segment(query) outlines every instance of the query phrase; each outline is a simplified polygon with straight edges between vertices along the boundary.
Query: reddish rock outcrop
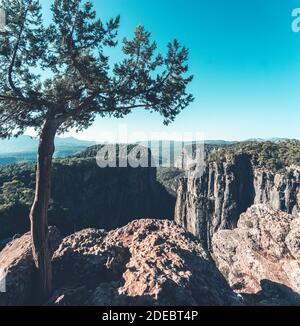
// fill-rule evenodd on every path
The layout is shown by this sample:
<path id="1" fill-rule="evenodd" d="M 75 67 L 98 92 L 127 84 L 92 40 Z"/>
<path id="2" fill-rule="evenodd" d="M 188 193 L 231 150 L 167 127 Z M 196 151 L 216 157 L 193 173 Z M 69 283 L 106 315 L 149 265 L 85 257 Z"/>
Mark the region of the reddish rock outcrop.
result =
<path id="1" fill-rule="evenodd" d="M 53 263 L 55 284 L 57 289 L 49 304 L 60 305 L 198 305 L 230 305 L 239 304 L 237 297 L 227 284 L 225 280 L 207 253 L 196 238 L 174 223 L 169 221 L 145 220 L 135 221 L 120 229 L 106 233 L 102 231 L 90 229 L 82 231 L 64 239 L 58 250 L 54 254 Z"/>

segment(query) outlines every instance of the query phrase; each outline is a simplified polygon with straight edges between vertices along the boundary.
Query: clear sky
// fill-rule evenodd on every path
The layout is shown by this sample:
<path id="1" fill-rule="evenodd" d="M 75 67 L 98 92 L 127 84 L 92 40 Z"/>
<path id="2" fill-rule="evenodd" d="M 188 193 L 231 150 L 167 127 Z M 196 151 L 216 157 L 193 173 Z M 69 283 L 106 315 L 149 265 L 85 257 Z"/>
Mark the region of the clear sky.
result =
<path id="1" fill-rule="evenodd" d="M 293 33 L 291 26 L 293 19 L 291 13 L 294 8 L 300 7 L 300 0 L 253 0 L 249 1 L 231 0 L 93 0 L 98 14 L 104 20 L 112 16 L 121 15 L 120 39 L 133 33 L 135 26 L 141 24 L 152 33 L 153 39 L 157 41 L 160 49 L 164 51 L 168 41 L 176 38 L 190 49 L 190 71 L 195 77 L 190 89 L 196 98 L 194 103 L 178 116 L 176 122 L 168 127 L 163 126 L 161 116 L 141 111 L 136 111 L 122 120 L 109 118 L 97 120 L 92 128 L 79 134 L 69 133 L 78 138 L 94 140 L 100 140 L 102 132 L 117 131 L 119 124 L 127 124 L 130 132 L 145 130 L 149 133 L 158 131 L 203 132 L 206 139 L 242 140 L 252 138 L 262 138 L 279 137 L 300 138 L 300 33 Z M 46 21 L 49 18 L 49 5 L 52 0 L 41 0 Z M 114 60 L 118 60 L 119 52 L 112 54 Z"/>

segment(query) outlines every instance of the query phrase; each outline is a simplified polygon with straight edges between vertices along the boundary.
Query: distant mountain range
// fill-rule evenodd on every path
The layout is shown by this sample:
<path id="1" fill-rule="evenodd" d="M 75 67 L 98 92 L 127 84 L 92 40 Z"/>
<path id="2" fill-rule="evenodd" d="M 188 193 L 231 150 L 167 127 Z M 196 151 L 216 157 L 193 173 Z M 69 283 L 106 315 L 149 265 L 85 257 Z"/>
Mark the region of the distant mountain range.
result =
<path id="1" fill-rule="evenodd" d="M 24 135 L 17 138 L 13 138 L 5 140 L 0 140 L 0 165 L 19 163 L 31 162 L 36 160 L 36 154 L 38 146 L 38 140 L 39 139 Z M 56 149 L 54 157 L 61 157 L 61 158 L 73 155 L 82 151 L 91 146 L 96 144 L 96 142 L 79 140 L 73 137 L 63 138 L 57 137 L 55 140 L 55 145 Z"/>
<path id="2" fill-rule="evenodd" d="M 31 162 L 36 160 L 36 154 L 38 146 L 38 140 L 39 139 L 24 135 L 17 138 L 13 138 L 4 140 L 0 140 L 0 165 L 19 163 Z M 58 137 L 55 140 L 56 151 L 54 156 L 57 158 L 62 158 L 76 154 L 97 143 L 96 141 L 86 141 L 77 139 L 73 137 L 64 138 Z M 238 141 L 212 140 L 205 140 L 205 144 L 210 145 L 230 145 L 238 143 Z M 151 144 L 151 151 L 154 156 L 159 156 L 159 151 L 160 141 L 153 141 Z M 164 152 L 170 149 L 170 142 L 166 141 L 162 141 L 162 147 Z M 174 151 L 178 150 L 182 143 L 174 140 Z M 288 140 L 284 138 L 272 138 L 268 141 L 278 142 Z M 250 139 L 246 141 L 266 141 L 263 139 L 258 138 L 256 139 Z M 143 141 L 139 143 L 144 146 L 148 146 L 148 141 Z M 192 142 L 186 142 L 185 145 L 192 144 Z"/>
<path id="3" fill-rule="evenodd" d="M 36 152 L 38 147 L 38 138 L 33 138 L 29 136 L 24 135 L 17 138 L 6 139 L 4 140 L 0 140 L 0 154 L 28 152 Z M 68 148 L 68 149 L 76 147 L 88 147 L 96 144 L 96 142 L 79 140 L 73 137 L 63 138 L 57 137 L 55 140 L 56 149 L 59 150 Z"/>

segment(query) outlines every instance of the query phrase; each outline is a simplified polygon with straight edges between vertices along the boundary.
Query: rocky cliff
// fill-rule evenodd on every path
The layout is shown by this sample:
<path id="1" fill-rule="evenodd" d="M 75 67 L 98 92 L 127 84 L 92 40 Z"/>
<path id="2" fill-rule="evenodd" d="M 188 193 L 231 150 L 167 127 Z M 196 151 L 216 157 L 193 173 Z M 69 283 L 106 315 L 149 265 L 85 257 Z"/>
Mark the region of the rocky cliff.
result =
<path id="1" fill-rule="evenodd" d="M 175 197 L 169 194 L 161 184 L 157 181 L 155 168 L 99 168 L 94 157 L 78 157 L 56 161 L 53 168 L 52 189 L 52 196 L 49 209 L 49 223 L 58 227 L 64 235 L 69 234 L 84 228 L 93 227 L 104 228 L 108 230 L 122 226 L 135 219 L 152 217 L 172 219 L 174 215 Z M 23 234 L 29 230 L 29 211 L 33 200 L 35 183 L 35 166 L 30 164 L 16 165 L 0 168 L 0 249 L 16 234 Z"/>
<path id="2" fill-rule="evenodd" d="M 156 181 L 156 168 L 133 168 L 129 167 L 125 168 L 99 168 L 94 161 L 83 160 L 78 162 L 74 161 L 71 165 L 63 164 L 57 165 L 54 171 L 52 188 L 53 200 L 52 211 L 50 211 L 50 220 L 53 225 L 57 225 L 65 233 L 69 233 L 85 228 L 94 227 L 109 230 L 123 226 L 135 219 L 152 217 L 159 218 L 172 218 L 174 214 L 175 199 Z M 70 224 L 74 226 L 70 230 Z M 62 192 L 62 189 L 67 190 Z"/>
<path id="3" fill-rule="evenodd" d="M 231 287 L 238 293 L 242 294 L 246 301 L 251 304 L 286 305 L 295 304 L 300 305 L 300 219 L 284 212 L 278 211 L 263 205 L 255 205 L 250 208 L 239 219 L 237 228 L 233 230 L 223 230 L 214 234 L 212 244 L 212 248 L 213 256 L 220 270 L 227 279 Z"/>
<path id="4" fill-rule="evenodd" d="M 254 169 L 254 184 L 255 194 L 254 203 L 259 204 L 261 203 L 266 204 L 275 209 L 284 211 L 294 216 L 299 216 L 300 210 L 300 166 L 292 166 L 286 168 L 279 173 L 274 173 L 264 169 Z"/>
<path id="5" fill-rule="evenodd" d="M 175 305 L 179 306 L 192 305 L 239 305 L 241 301 L 228 285 L 224 277 L 216 267 L 210 256 L 195 237 L 171 221 L 165 220 L 137 220 L 122 228 L 109 232 L 98 229 L 87 229 L 71 235 L 62 240 L 52 259 L 54 276 L 54 293 L 47 303 L 49 305 L 98 305 L 103 306 L 126 305 Z M 34 269 L 31 252 L 31 245 L 29 235 L 25 235 L 9 244 L 0 254 L 0 268 L 7 270 L 8 290 L 2 296 L 2 303 L 10 305 L 19 304 L 27 305 L 35 303 L 32 297 L 35 287 Z"/>
<path id="6" fill-rule="evenodd" d="M 300 168 L 294 166 L 283 169 L 277 172 L 273 172 L 264 168 L 258 168 L 253 162 L 251 155 L 243 154 L 235 156 L 233 159 L 223 162 L 210 162 L 206 163 L 203 175 L 199 178 L 195 178 L 191 172 L 189 178 L 182 178 L 179 186 L 175 214 L 175 221 L 184 227 L 198 237 L 209 247 L 213 234 L 219 230 L 226 229 L 231 229 L 236 227 L 240 214 L 246 211 L 251 205 L 262 203 L 268 205 L 273 208 L 281 210 L 296 216 L 300 213 Z"/>

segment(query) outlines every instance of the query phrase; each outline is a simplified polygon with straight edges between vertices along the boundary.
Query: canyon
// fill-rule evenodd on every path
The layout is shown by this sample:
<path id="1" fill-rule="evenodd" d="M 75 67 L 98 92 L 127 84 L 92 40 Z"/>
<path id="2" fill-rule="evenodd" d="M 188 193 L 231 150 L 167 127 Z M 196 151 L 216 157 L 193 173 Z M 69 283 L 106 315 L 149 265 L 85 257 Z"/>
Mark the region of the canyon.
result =
<path id="1" fill-rule="evenodd" d="M 0 256 L 0 269 L 6 271 L 7 292 L 0 295 L 0 305 L 39 305 L 64 306 L 89 305 L 93 306 L 160 305 L 196 306 L 215 305 L 300 305 L 300 240 L 299 236 L 300 206 L 300 165 L 290 163 L 299 159 L 297 146 L 295 152 L 293 147 L 288 151 L 281 145 L 272 144 L 272 151 L 239 151 L 235 146 L 233 155 L 223 155 L 223 148 L 217 147 L 208 148 L 203 174 L 196 178 L 193 169 L 186 171 L 175 168 L 112 168 L 100 169 L 95 162 L 95 146 L 76 156 L 56 161 L 54 165 L 52 190 L 53 194 L 49 212 L 50 222 L 50 238 L 52 258 L 54 289 L 52 297 L 45 302 L 39 302 L 34 291 L 36 282 L 27 217 L 33 186 L 34 165 L 11 166 L 0 169 L 1 199 L 4 203 L 0 211 L 1 234 L 13 237 L 4 241 Z M 276 147 L 280 148 L 281 154 L 276 153 Z M 20 203 L 25 206 L 20 210 Z M 6 203 L 6 198 L 12 206 Z"/>

